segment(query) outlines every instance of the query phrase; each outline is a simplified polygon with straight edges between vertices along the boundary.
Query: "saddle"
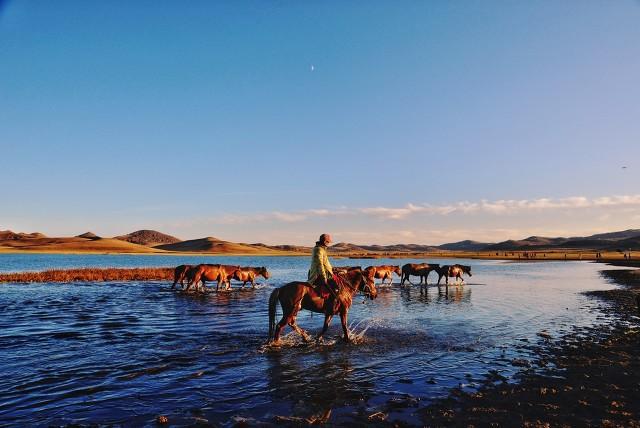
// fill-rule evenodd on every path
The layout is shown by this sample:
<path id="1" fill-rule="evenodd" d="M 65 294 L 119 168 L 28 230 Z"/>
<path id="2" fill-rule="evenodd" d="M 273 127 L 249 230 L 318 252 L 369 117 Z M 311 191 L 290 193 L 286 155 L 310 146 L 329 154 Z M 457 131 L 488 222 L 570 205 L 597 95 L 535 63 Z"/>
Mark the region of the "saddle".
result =
<path id="1" fill-rule="evenodd" d="M 330 297 L 338 295 L 340 291 L 344 286 L 344 279 L 338 275 L 333 274 L 332 279 L 333 281 L 330 280 L 328 285 L 324 283 L 314 284 L 310 284 L 320 295 L 323 299 L 327 299 Z M 333 290 L 328 287 L 335 285 L 335 287 Z M 330 283 L 333 282 L 333 284 Z"/>

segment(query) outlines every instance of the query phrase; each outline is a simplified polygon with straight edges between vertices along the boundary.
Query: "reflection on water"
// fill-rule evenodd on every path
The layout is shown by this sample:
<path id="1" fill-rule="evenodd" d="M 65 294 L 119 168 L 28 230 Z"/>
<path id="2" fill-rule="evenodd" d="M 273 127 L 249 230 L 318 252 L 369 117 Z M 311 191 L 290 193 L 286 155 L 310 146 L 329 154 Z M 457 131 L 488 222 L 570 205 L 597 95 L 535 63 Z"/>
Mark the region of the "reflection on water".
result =
<path id="1" fill-rule="evenodd" d="M 305 343 L 287 329 L 281 347 L 264 346 L 268 330 L 267 300 L 272 288 L 306 276 L 307 258 L 268 258 L 219 258 L 226 262 L 269 267 L 273 277 L 252 290 L 224 293 L 190 294 L 172 291 L 168 282 L 85 284 L 1 284 L 0 301 L 0 424 L 128 423 L 134 425 L 152 424 L 157 414 L 167 415 L 173 424 L 217 423 L 229 424 L 238 417 L 271 422 L 275 415 L 307 417 L 332 410 L 331 420 L 348 423 L 353 412 L 365 414 L 374 406 L 399 397 L 416 397 L 425 403 L 457 386 L 474 387 L 491 369 L 509 378 L 515 371 L 513 358 L 531 358 L 529 345 L 540 339 L 536 334 L 544 329 L 555 337 L 573 326 L 606 321 L 588 310 L 593 303 L 579 294 L 581 290 L 610 288 L 597 274 L 598 265 L 583 263 L 514 264 L 489 261 L 466 261 L 474 266 L 473 280 L 462 286 L 380 287 L 376 301 L 356 297 L 350 316 L 356 344 L 342 343 L 339 321 L 335 318 L 323 344 Z M 119 256 L 37 257 L 0 256 L 3 270 L 21 270 L 25 267 L 87 264 L 113 266 L 145 263 L 152 266 L 202 261 L 197 257 Z M 298 319 L 300 326 L 313 333 L 320 332 L 323 316 L 302 311 Z M 369 260 L 336 260 L 336 264 L 368 264 Z M 375 260 L 376 264 L 417 262 L 413 260 Z"/>

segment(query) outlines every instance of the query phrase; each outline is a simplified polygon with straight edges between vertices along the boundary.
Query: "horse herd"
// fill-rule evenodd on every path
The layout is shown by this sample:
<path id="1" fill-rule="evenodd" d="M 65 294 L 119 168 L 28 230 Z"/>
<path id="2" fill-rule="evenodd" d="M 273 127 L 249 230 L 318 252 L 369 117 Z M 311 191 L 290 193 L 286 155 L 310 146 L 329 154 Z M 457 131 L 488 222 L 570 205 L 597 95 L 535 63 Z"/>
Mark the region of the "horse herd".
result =
<path id="1" fill-rule="evenodd" d="M 256 276 L 261 276 L 266 279 L 269 279 L 270 275 L 266 267 L 244 267 L 231 265 L 217 264 L 201 264 L 197 265 L 181 265 L 176 267 L 174 271 L 174 280 L 172 288 L 176 287 L 177 283 L 180 283 L 183 289 L 188 290 L 195 284 L 197 290 L 199 282 L 204 289 L 207 281 L 217 281 L 216 291 L 219 291 L 221 285 L 223 285 L 225 290 L 231 289 L 231 278 L 242 282 L 242 289 L 249 281 L 254 289 Z M 187 282 L 186 289 L 184 283 L 185 279 Z"/>
<path id="2" fill-rule="evenodd" d="M 213 264 L 201 264 L 197 265 L 182 265 L 175 267 L 173 289 L 179 282 L 184 290 L 189 290 L 194 283 L 197 289 L 200 283 L 204 289 L 206 282 L 217 281 L 216 292 L 223 286 L 225 291 L 230 289 L 232 279 L 242 282 L 242 289 L 249 282 L 254 289 L 256 277 L 261 276 L 265 279 L 269 279 L 270 275 L 266 267 L 243 267 L 235 265 Z M 351 270 L 361 270 L 364 276 L 371 279 L 382 279 L 381 285 L 385 285 L 385 281 L 389 280 L 388 286 L 393 283 L 393 273 L 400 277 L 400 285 L 404 286 L 406 281 L 413 285 L 410 279 L 411 276 L 420 276 L 419 285 L 426 284 L 429 273 L 433 271 L 438 274 L 438 286 L 444 276 L 447 286 L 450 277 L 455 278 L 456 286 L 459 280 L 464 281 L 461 275 L 465 273 L 472 277 L 470 266 L 457 264 L 451 265 L 442 265 L 431 263 L 424 263 L 418 264 L 410 263 L 402 266 L 390 265 L 369 266 L 363 269 L 359 266 L 334 267 L 334 272 L 343 274 Z M 183 284 L 187 280 L 187 285 Z"/>
<path id="3" fill-rule="evenodd" d="M 282 329 L 288 325 L 306 341 L 312 340 L 310 335 L 297 325 L 296 318 L 301 309 L 324 314 L 324 322 L 322 330 L 315 340 L 320 341 L 328 328 L 333 316 L 339 314 L 344 334 L 344 341 L 350 341 L 347 323 L 348 312 L 352 304 L 354 295 L 360 291 L 372 300 L 378 297 L 374 279 L 389 280 L 389 286 L 393 280 L 393 273 L 401 277 L 401 287 L 407 280 L 411 285 L 410 276 L 420 276 L 420 285 L 426 284 L 429 273 L 434 270 L 439 276 L 438 285 L 444 276 L 447 286 L 451 277 L 455 278 L 456 286 L 464 273 L 471 276 L 471 267 L 457 264 L 445 265 L 424 263 L 420 264 L 406 264 L 401 267 L 392 265 L 369 266 L 363 269 L 359 266 L 334 267 L 334 278 L 339 284 L 338 291 L 331 294 L 315 288 L 305 281 L 294 281 L 274 289 L 270 294 L 268 306 L 269 310 L 269 343 L 279 343 Z M 271 276 L 265 267 L 246 267 L 218 264 L 201 264 L 199 265 L 181 265 L 175 268 L 173 288 L 179 283 L 185 291 L 195 284 L 197 289 L 199 282 L 204 288 L 207 281 L 217 281 L 216 291 L 222 286 L 228 291 L 231 287 L 231 278 L 242 282 L 243 288 L 249 281 L 254 288 L 257 275 L 267 279 Z M 276 313 L 278 302 L 284 312 L 281 319 L 276 325 Z M 188 285 L 183 285 L 186 279 Z"/>

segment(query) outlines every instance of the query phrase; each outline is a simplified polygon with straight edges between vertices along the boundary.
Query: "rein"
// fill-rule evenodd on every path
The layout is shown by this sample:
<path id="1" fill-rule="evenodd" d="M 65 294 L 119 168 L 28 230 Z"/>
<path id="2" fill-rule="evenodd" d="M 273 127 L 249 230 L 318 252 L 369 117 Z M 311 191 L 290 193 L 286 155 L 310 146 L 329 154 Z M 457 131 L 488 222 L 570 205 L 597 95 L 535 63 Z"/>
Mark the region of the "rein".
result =
<path id="1" fill-rule="evenodd" d="M 351 285 L 351 283 L 345 278 L 344 278 L 338 274 L 333 274 L 334 280 L 339 285 L 343 285 L 355 292 L 354 293 L 354 294 L 361 290 Z M 365 288 L 361 291 L 366 294 L 368 292 L 370 295 L 371 291 L 370 287 L 367 283 L 364 277 L 364 275 L 362 275 L 362 280 L 364 283 Z"/>

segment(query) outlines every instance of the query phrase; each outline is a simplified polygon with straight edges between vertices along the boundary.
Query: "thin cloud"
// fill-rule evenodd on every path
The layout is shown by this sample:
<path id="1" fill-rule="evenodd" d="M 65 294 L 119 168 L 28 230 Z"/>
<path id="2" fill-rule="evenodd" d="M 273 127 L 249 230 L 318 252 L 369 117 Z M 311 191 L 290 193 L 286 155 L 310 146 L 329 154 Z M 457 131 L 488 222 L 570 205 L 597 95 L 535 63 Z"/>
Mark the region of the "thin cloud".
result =
<path id="1" fill-rule="evenodd" d="M 559 210 L 570 210 L 596 208 L 627 207 L 640 206 L 640 195 L 618 195 L 593 198 L 578 196 L 557 199 L 547 198 L 512 200 L 498 200 L 494 201 L 482 200 L 475 202 L 463 201 L 450 204 L 442 204 L 438 205 L 409 203 L 399 207 L 387 207 L 381 206 L 357 208 L 342 207 L 335 209 L 312 209 L 296 211 L 278 211 L 249 214 L 226 214 L 189 222 L 193 225 L 198 224 L 212 224 L 229 225 L 276 222 L 283 223 L 298 223 L 317 218 L 356 216 L 363 216 L 387 220 L 403 220 L 415 215 L 430 216 L 446 216 L 454 214 L 472 215 L 476 214 L 505 215 L 528 212 Z"/>

